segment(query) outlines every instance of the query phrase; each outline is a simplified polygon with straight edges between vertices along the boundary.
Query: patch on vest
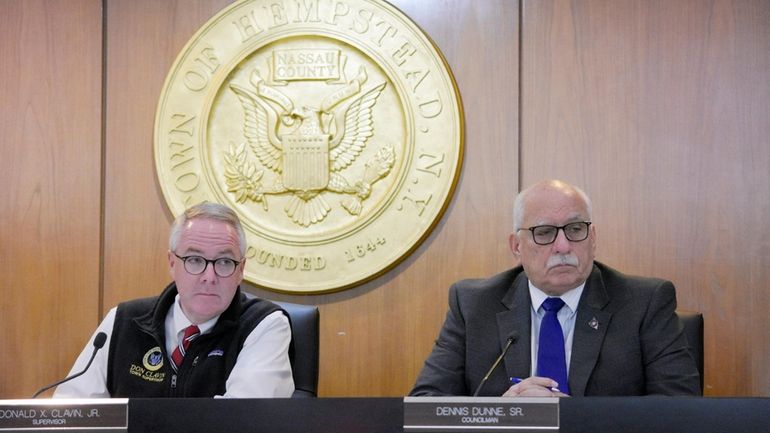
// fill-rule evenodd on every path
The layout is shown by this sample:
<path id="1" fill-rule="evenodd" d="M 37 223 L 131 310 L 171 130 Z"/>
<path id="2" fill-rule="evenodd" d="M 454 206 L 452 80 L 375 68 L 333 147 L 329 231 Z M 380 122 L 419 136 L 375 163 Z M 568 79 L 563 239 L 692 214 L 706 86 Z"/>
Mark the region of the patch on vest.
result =
<path id="1" fill-rule="evenodd" d="M 143 367 L 133 364 L 130 367 L 130 374 L 137 376 L 147 381 L 154 382 L 163 382 L 166 373 L 156 371 L 163 367 L 163 354 L 160 347 L 156 346 L 146 352 L 142 359 Z"/>
<path id="2" fill-rule="evenodd" d="M 163 354 L 159 346 L 151 348 L 143 357 L 143 362 L 144 368 L 150 371 L 156 371 L 160 369 L 163 365 Z"/>
<path id="3" fill-rule="evenodd" d="M 207 357 L 218 356 L 224 356 L 224 351 L 221 349 L 215 349 L 208 353 Z"/>

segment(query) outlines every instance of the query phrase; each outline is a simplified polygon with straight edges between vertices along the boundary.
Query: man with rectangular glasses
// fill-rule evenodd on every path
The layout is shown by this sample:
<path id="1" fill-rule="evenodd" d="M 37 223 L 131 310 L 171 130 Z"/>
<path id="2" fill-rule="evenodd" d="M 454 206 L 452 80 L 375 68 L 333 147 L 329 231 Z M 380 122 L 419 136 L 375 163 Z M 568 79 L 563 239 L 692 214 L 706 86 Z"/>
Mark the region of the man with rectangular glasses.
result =
<path id="1" fill-rule="evenodd" d="M 71 371 L 78 372 L 86 368 L 85 373 L 57 387 L 53 397 L 72 398 L 120 397 L 211 397 L 215 396 L 252 398 L 291 397 L 294 385 L 288 352 L 291 340 L 290 324 L 285 312 L 267 300 L 247 298 L 238 288 L 243 278 L 246 247 L 246 237 L 238 217 L 230 208 L 216 203 L 202 203 L 188 209 L 175 220 L 171 228 L 167 258 L 173 282 L 157 297 L 125 302 L 110 310 L 92 337 L 93 342 L 101 332 L 107 336 L 104 348 L 97 352 L 93 365 L 87 367 L 92 351 L 91 343 L 81 353 Z"/>
<path id="2" fill-rule="evenodd" d="M 700 395 L 699 374 L 675 315 L 676 301 L 674 285 L 669 281 L 625 275 L 595 260 L 596 230 L 591 221 L 591 200 L 579 188 L 557 180 L 547 180 L 525 189 L 514 199 L 514 231 L 509 237 L 510 249 L 521 265 L 488 279 L 459 281 L 449 289 L 449 309 L 443 327 L 410 395 L 563 396 Z"/>

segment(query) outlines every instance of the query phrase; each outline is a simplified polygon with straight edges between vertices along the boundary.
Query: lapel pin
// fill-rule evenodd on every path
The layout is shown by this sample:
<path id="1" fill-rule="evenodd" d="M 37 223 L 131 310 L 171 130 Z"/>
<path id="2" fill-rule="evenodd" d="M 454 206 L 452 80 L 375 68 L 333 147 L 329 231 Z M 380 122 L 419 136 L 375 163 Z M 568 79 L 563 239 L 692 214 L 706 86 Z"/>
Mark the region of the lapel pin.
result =
<path id="1" fill-rule="evenodd" d="M 598 330 L 599 324 L 598 320 L 594 317 L 588 322 L 588 325 L 595 330 Z"/>

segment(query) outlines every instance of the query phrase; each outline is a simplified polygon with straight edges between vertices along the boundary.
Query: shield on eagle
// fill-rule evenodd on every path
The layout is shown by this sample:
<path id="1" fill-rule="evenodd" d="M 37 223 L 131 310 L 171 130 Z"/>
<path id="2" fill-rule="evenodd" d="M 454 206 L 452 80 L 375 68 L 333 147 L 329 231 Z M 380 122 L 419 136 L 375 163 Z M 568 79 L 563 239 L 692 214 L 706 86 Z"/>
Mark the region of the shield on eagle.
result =
<path id="1" fill-rule="evenodd" d="M 323 190 L 328 186 L 330 169 L 329 142 L 329 134 L 321 134 L 308 135 L 302 134 L 289 134 L 281 136 L 283 155 L 284 169 L 282 179 L 284 187 L 293 191 L 304 191 Z"/>

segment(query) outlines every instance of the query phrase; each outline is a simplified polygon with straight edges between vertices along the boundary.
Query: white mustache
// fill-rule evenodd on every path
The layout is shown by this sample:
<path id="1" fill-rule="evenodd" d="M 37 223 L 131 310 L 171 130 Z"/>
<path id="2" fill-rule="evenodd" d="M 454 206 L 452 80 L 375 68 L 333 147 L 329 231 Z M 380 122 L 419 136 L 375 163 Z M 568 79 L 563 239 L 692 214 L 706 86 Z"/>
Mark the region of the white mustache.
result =
<path id="1" fill-rule="evenodd" d="M 561 265 L 566 265 L 573 266 L 577 267 L 579 263 L 578 259 L 576 256 L 569 254 L 563 255 L 560 254 L 556 255 L 550 256 L 547 262 L 547 268 L 549 269 Z"/>

